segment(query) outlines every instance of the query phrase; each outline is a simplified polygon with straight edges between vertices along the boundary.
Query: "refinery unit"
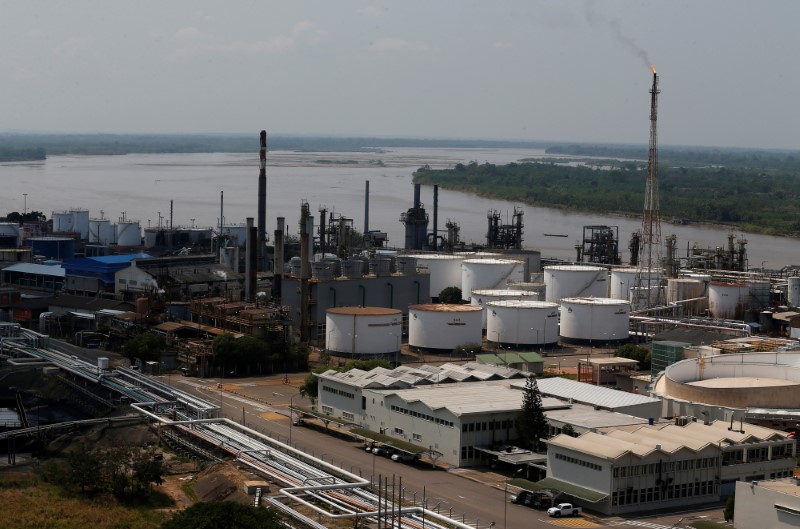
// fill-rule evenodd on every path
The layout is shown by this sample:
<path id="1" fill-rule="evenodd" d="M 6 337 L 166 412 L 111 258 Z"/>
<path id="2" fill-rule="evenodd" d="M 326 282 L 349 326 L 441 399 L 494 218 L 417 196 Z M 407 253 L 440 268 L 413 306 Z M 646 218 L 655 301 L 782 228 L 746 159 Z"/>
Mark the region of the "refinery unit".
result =
<path id="1" fill-rule="evenodd" d="M 642 228 L 631 236 L 629 264 L 622 264 L 618 227 L 601 225 L 584 226 L 574 262 L 542 259 L 539 250 L 523 248 L 524 211 L 516 206 L 504 222 L 502 211 L 488 210 L 485 244 L 467 246 L 460 239 L 458 221 L 449 218 L 440 230 L 438 186 L 434 184 L 431 217 L 422 200 L 422 186 L 414 183 L 411 206 L 399 216 L 404 228 L 403 247 L 392 247 L 385 231 L 370 227 L 370 182 L 364 182 L 364 228 L 359 234 L 352 217 L 320 204 L 316 219 L 307 201 L 300 204 L 299 230 L 293 233 L 282 216 L 270 242 L 266 232 L 267 133 L 259 133 L 258 216 L 238 225 L 226 224 L 224 194 L 220 193 L 218 227 L 174 226 L 172 200 L 168 217 L 158 212 L 157 225 L 144 227 L 123 212 L 116 222 L 78 207 L 52 213 L 51 223 L 40 225 L 0 224 L 0 244 L 17 252 L 7 256 L 17 260 L 2 271 L 3 282 L 20 285 L 65 285 L 75 294 L 113 297 L 165 297 L 165 302 L 184 302 L 200 298 L 285 307 L 284 335 L 288 338 L 346 356 L 397 354 L 405 343 L 412 350 L 449 351 L 463 344 L 533 349 L 560 343 L 617 344 L 630 340 L 648 341 L 667 328 L 732 329 L 747 336 L 758 329 L 791 335 L 788 305 L 800 304 L 800 285 L 791 269 L 770 273 L 749 270 L 745 239 L 730 235 L 726 245 L 711 249 L 687 246 L 683 256 L 675 235 L 662 238 L 658 198 L 657 98 L 658 78 L 654 71 L 651 93 L 650 144 Z M 43 270 L 22 266 L 20 262 L 64 266 L 64 278 L 38 280 Z M 375 324 L 377 332 L 356 331 L 356 321 L 390 315 L 392 324 Z M 451 286 L 461 291 L 461 304 L 438 304 L 440 294 Z M 341 318 L 351 318 L 353 328 L 346 330 Z"/>

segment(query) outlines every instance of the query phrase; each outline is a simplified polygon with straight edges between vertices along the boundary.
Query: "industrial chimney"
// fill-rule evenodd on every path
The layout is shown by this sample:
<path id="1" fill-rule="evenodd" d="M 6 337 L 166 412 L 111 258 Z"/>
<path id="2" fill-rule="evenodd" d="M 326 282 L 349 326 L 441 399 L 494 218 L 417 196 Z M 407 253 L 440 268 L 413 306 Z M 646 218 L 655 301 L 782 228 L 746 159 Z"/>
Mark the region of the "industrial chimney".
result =
<path id="1" fill-rule="evenodd" d="M 266 261 L 265 257 L 266 249 L 266 163 L 267 141 L 267 134 L 265 130 L 260 131 L 260 151 L 259 155 L 260 161 L 260 167 L 258 183 L 258 214 L 257 261 L 258 271 L 266 271 Z"/>

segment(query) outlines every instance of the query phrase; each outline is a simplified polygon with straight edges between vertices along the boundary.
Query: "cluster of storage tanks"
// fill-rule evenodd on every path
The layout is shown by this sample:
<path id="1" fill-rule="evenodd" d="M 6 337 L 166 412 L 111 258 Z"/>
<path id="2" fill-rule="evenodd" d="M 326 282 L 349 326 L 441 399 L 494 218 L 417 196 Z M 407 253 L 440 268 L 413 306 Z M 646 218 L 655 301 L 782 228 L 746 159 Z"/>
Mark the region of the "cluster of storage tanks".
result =
<path id="1" fill-rule="evenodd" d="M 770 306 L 770 283 L 766 280 L 752 280 L 746 283 L 716 281 L 709 275 L 691 274 L 678 278 L 666 278 L 660 270 L 647 273 L 632 267 L 607 268 L 584 265 L 545 266 L 542 283 L 526 281 L 522 262 L 496 255 L 419 254 L 391 257 L 391 271 L 403 259 L 404 267 L 416 267 L 417 272 L 430 274 L 431 296 L 434 300 L 445 287 L 461 286 L 463 299 L 470 300 L 471 305 L 427 304 L 409 307 L 408 343 L 411 348 L 426 350 L 450 350 L 467 343 L 481 343 L 484 333 L 488 341 L 504 345 L 534 348 L 550 345 L 560 340 L 577 343 L 619 343 L 629 339 L 630 313 L 647 294 L 646 288 L 660 289 L 663 303 L 677 306 L 676 315 L 705 316 L 721 319 L 744 319 L 745 311 Z M 789 278 L 789 303 L 800 306 L 800 278 Z M 341 261 L 342 275 L 362 273 L 368 265 L 360 261 L 355 266 Z M 387 333 L 379 326 L 366 326 L 364 334 L 374 330 L 379 335 Z M 369 262 L 369 271 L 377 271 L 376 264 Z M 357 272 L 347 271 L 354 266 Z"/>
<path id="2" fill-rule="evenodd" d="M 90 218 L 89 210 L 79 209 L 73 209 L 66 211 L 53 211 L 52 216 L 53 233 L 74 233 L 79 234 L 80 239 L 84 240 L 91 244 L 102 245 L 141 246 L 142 242 L 141 229 L 139 221 L 122 218 L 116 223 L 112 223 L 110 219 L 100 218 Z"/>

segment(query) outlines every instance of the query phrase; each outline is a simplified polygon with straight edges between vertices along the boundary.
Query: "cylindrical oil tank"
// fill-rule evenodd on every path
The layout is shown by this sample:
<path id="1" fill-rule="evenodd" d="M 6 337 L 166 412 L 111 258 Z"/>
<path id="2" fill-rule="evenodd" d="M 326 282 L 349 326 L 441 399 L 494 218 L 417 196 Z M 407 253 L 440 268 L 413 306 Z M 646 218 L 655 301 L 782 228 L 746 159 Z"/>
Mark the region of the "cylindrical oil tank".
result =
<path id="1" fill-rule="evenodd" d="M 507 284 L 507 290 L 533 291 L 538 292 L 541 296 L 545 291 L 545 286 L 543 282 L 536 282 L 526 281 L 518 282 L 512 281 Z"/>
<path id="2" fill-rule="evenodd" d="M 676 303 L 680 309 L 679 314 L 684 315 L 703 315 L 708 307 L 708 299 L 705 292 L 705 283 L 697 279 L 687 278 L 668 278 L 667 285 L 666 299 L 669 304 Z M 689 302 L 681 303 L 686 300 L 694 300 Z"/>
<path id="3" fill-rule="evenodd" d="M 657 286 L 658 282 L 662 281 L 664 276 L 662 270 L 658 269 L 652 269 L 649 271 L 645 268 L 628 267 L 612 268 L 610 275 L 609 293 L 608 297 L 615 299 L 630 299 L 630 292 L 632 288 L 637 287 L 637 276 L 641 276 L 641 286 L 646 287 L 649 278 L 651 286 Z"/>
<path id="4" fill-rule="evenodd" d="M 142 243 L 140 226 L 139 221 L 121 221 L 117 223 L 117 245 L 122 246 L 140 246 Z"/>
<path id="5" fill-rule="evenodd" d="M 74 218 L 71 212 L 65 211 L 56 212 L 54 211 L 51 218 L 53 228 L 53 232 L 73 232 L 73 224 Z"/>
<path id="6" fill-rule="evenodd" d="M 391 259 L 387 257 L 375 257 L 369 259 L 369 274 L 376 276 L 386 276 L 390 274 L 391 270 Z"/>
<path id="7" fill-rule="evenodd" d="M 233 245 L 241 247 L 245 247 L 246 243 L 246 238 L 247 228 L 246 224 L 239 224 L 235 225 L 227 225 L 222 227 L 222 235 L 228 239 L 227 245 L 229 246 Z"/>
<path id="8" fill-rule="evenodd" d="M 342 276 L 346 278 L 361 278 L 363 275 L 363 261 L 356 259 L 349 259 L 341 261 Z"/>
<path id="9" fill-rule="evenodd" d="M 75 240 L 68 237 L 33 237 L 26 240 L 26 245 L 32 248 L 34 255 L 39 255 L 47 257 L 48 259 L 61 260 L 74 257 L 75 249 Z"/>
<path id="10" fill-rule="evenodd" d="M 708 286 L 709 307 L 710 317 L 720 319 L 743 320 L 747 306 L 747 300 L 749 293 L 749 285 L 742 283 L 734 283 L 712 282 Z"/>
<path id="11" fill-rule="evenodd" d="M 115 230 L 109 219 L 89 219 L 89 230 L 88 241 L 95 244 L 106 245 L 113 244 L 115 241 Z"/>
<path id="12" fill-rule="evenodd" d="M 342 275 L 342 266 L 341 261 L 338 257 L 332 256 L 334 257 L 327 257 L 322 260 L 322 262 L 327 263 L 330 268 L 333 277 L 338 277 Z"/>
<path id="13" fill-rule="evenodd" d="M 144 247 L 148 249 L 154 248 L 159 245 L 160 238 L 159 235 L 164 233 L 162 229 L 157 228 L 148 227 L 144 229 Z"/>
<path id="14" fill-rule="evenodd" d="M 482 259 L 489 258 L 493 259 L 502 258 L 503 254 L 499 252 L 475 251 L 466 251 L 464 252 L 454 252 L 453 256 L 456 255 L 462 257 L 466 259 Z"/>
<path id="15" fill-rule="evenodd" d="M 333 267 L 331 262 L 325 261 L 313 261 L 311 265 L 312 278 L 318 280 L 325 281 L 332 280 L 334 277 Z"/>
<path id="16" fill-rule="evenodd" d="M 592 297 L 599 298 L 608 296 L 608 273 L 606 268 L 583 265 L 556 265 L 544 267 L 544 282 L 546 286 L 546 301 L 558 303 L 562 298 L 581 297 Z"/>
<path id="17" fill-rule="evenodd" d="M 145 316 L 149 313 L 150 307 L 150 302 L 149 298 L 145 297 L 140 297 L 136 299 L 135 304 L 136 313 L 141 316 Z"/>
<path id="18" fill-rule="evenodd" d="M 379 307 L 359 307 L 352 306 L 331 308 L 326 311 L 326 349 L 334 354 L 358 356 L 365 355 L 387 355 L 397 353 L 400 349 L 402 337 L 402 311 L 395 309 Z"/>
<path id="19" fill-rule="evenodd" d="M 203 228 L 198 227 L 194 228 L 188 228 L 189 240 L 193 243 L 199 243 L 203 241 L 209 241 L 212 237 L 212 228 Z"/>
<path id="20" fill-rule="evenodd" d="M 748 302 L 748 308 L 759 310 L 770 306 L 770 296 L 771 284 L 769 280 L 754 280 L 750 282 Z"/>
<path id="21" fill-rule="evenodd" d="M 487 316 L 486 307 L 489 302 L 514 299 L 522 299 L 534 301 L 538 301 L 538 292 L 533 292 L 520 290 L 498 289 L 478 289 L 471 292 L 471 304 L 482 308 L 482 327 L 485 331 L 487 327 Z"/>
<path id="22" fill-rule="evenodd" d="M 488 302 L 486 307 L 487 321 L 487 340 L 502 344 L 508 344 L 528 346 L 548 344 L 558 342 L 558 304 L 540 301 L 518 300 L 501 300 Z"/>
<path id="23" fill-rule="evenodd" d="M 302 272 L 302 261 L 300 257 L 296 256 L 291 258 L 289 263 L 290 265 L 290 275 L 294 277 L 298 277 L 299 278 Z"/>
<path id="24" fill-rule="evenodd" d="M 89 211 L 82 209 L 73 209 L 69 211 L 73 217 L 72 231 L 80 234 L 81 239 L 85 240 L 88 239 L 89 233 Z"/>
<path id="25" fill-rule="evenodd" d="M 477 306 L 457 304 L 419 304 L 409 306 L 409 346 L 416 349 L 450 351 L 463 344 L 481 344 L 482 340 L 481 315 L 482 309 Z"/>
<path id="26" fill-rule="evenodd" d="M 788 290 L 787 301 L 791 306 L 796 307 L 800 306 L 800 277 L 788 277 Z"/>
<path id="27" fill-rule="evenodd" d="M 431 298 L 438 298 L 441 291 L 448 287 L 462 287 L 462 278 L 461 263 L 465 260 L 463 256 L 444 254 L 415 254 L 410 256 L 415 258 L 417 262 L 417 268 L 420 273 L 428 273 L 430 277 L 430 291 L 429 293 Z"/>
<path id="28" fill-rule="evenodd" d="M 629 339 L 630 301 L 608 298 L 592 298 L 574 297 L 562 299 L 560 307 L 560 335 L 564 341 L 581 342 L 604 343 L 625 341 Z"/>
<path id="29" fill-rule="evenodd" d="M 505 288 L 507 281 L 524 281 L 524 262 L 517 260 L 488 258 L 490 259 L 466 259 L 461 263 L 462 273 L 461 287 L 462 291 L 462 299 L 469 300 L 473 290 Z"/>
<path id="30" fill-rule="evenodd" d="M 12 222 L 7 223 L 0 223 L 0 236 L 5 242 L 2 247 L 11 247 L 16 248 L 22 245 L 22 230 L 18 223 Z"/>
<path id="31" fill-rule="evenodd" d="M 221 264 L 229 268 L 235 272 L 239 272 L 239 254 L 240 248 L 237 246 L 228 246 L 220 249 L 220 264 Z"/>
<path id="32" fill-rule="evenodd" d="M 109 368 L 109 361 L 108 357 L 98 357 L 97 360 L 97 365 L 98 369 L 103 370 L 108 370 Z"/>
<path id="33" fill-rule="evenodd" d="M 396 263 L 397 273 L 405 275 L 413 275 L 416 271 L 416 260 L 414 257 L 406 255 L 396 256 Z"/>

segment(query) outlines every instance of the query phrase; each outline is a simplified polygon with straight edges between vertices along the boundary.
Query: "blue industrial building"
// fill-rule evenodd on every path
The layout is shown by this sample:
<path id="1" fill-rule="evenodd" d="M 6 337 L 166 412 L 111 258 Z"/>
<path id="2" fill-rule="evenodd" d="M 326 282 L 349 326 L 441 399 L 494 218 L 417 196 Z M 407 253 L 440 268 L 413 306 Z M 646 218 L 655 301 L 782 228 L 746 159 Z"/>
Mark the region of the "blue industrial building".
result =
<path id="1" fill-rule="evenodd" d="M 150 258 L 150 254 L 142 253 L 135 254 L 129 254 L 65 259 L 62 265 L 66 272 L 65 290 L 70 293 L 88 295 L 94 295 L 101 292 L 114 292 L 115 273 L 130 266 L 132 261 L 138 259 Z"/>

